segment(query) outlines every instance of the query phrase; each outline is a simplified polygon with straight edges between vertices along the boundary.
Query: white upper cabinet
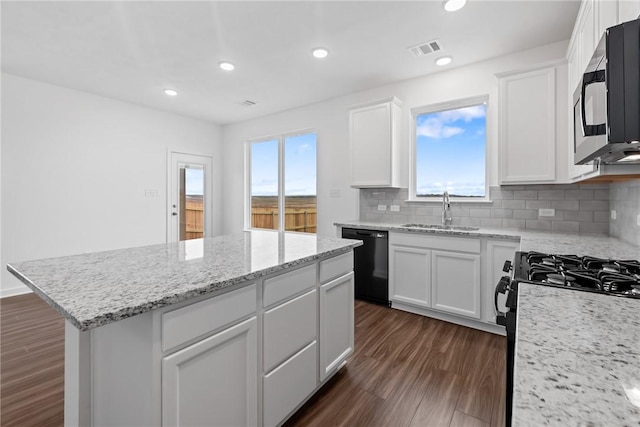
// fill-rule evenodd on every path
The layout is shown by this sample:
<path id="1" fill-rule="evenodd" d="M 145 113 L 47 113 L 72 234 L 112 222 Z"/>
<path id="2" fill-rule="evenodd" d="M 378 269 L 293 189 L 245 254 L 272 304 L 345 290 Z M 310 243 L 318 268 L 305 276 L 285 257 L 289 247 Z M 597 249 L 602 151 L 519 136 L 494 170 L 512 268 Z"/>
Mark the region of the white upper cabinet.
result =
<path id="1" fill-rule="evenodd" d="M 350 110 L 350 134 L 352 177 L 352 186 L 357 188 L 376 187 L 400 187 L 400 146 L 399 141 L 401 133 L 401 101 L 394 97 L 382 100 Z"/>
<path id="2" fill-rule="evenodd" d="M 617 0 L 601 0 L 595 3 L 595 12 L 597 16 L 595 38 L 596 45 L 603 35 L 606 29 L 619 23 L 618 9 L 619 9 Z M 635 4 L 640 4 L 640 0 L 635 0 Z"/>
<path id="3" fill-rule="evenodd" d="M 540 68 L 499 75 L 499 146 L 500 184 L 535 183 L 553 183 L 556 178 L 556 66 L 548 66 Z"/>
<path id="4" fill-rule="evenodd" d="M 619 16 L 618 22 L 620 23 L 629 21 L 640 18 L 640 0 L 619 0 L 618 4 Z"/>

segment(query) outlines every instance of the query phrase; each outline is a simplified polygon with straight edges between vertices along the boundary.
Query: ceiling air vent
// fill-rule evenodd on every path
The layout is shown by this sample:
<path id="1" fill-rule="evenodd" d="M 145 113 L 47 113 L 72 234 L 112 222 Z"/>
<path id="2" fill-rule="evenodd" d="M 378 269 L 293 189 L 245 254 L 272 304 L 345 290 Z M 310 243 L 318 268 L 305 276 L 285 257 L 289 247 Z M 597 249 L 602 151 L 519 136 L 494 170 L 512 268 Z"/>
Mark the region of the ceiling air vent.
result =
<path id="1" fill-rule="evenodd" d="M 250 107 L 256 104 L 256 103 L 250 100 L 243 100 L 245 101 L 241 101 L 240 104 L 247 107 Z"/>
<path id="2" fill-rule="evenodd" d="M 440 51 L 442 48 L 438 40 L 434 40 L 429 42 L 418 45 L 408 48 L 415 57 L 418 57 Z"/>

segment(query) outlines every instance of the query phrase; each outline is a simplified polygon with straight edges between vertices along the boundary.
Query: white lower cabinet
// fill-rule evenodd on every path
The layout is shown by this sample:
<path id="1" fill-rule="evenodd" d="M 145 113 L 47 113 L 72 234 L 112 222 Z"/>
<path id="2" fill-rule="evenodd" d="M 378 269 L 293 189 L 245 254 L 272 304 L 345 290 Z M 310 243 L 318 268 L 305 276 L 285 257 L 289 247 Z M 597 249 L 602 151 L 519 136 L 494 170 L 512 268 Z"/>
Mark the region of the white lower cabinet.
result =
<path id="1" fill-rule="evenodd" d="M 252 318 L 207 338 L 162 359 L 162 426 L 194 426 L 198 425 L 221 426 L 253 426 L 257 424 L 257 317 Z"/>
<path id="2" fill-rule="evenodd" d="M 478 319 L 480 318 L 480 255 L 433 250 L 431 254 L 432 273 L 431 278 L 431 288 L 432 308 L 455 314 Z"/>
<path id="3" fill-rule="evenodd" d="M 494 291 L 500 277 L 500 272 L 505 261 L 512 260 L 519 247 L 519 241 L 507 239 L 490 239 L 483 237 L 436 235 L 427 233 L 401 232 L 390 231 L 389 236 L 389 293 L 393 308 L 395 308 L 497 333 L 503 333 L 504 329 L 495 325 Z"/>
<path id="4" fill-rule="evenodd" d="M 263 378 L 263 402 L 264 426 L 270 427 L 278 424 L 313 392 L 317 385 L 317 368 L 318 364 L 317 347 L 317 341 L 314 341 Z"/>
<path id="5" fill-rule="evenodd" d="M 431 278 L 431 251 L 426 249 L 396 245 L 391 244 L 389 248 L 389 291 L 391 301 L 402 302 L 423 307 L 431 307 L 431 302 L 430 284 Z"/>
<path id="6" fill-rule="evenodd" d="M 352 272 L 320 286 L 320 381 L 323 381 L 331 375 L 354 350 L 354 276 Z"/>

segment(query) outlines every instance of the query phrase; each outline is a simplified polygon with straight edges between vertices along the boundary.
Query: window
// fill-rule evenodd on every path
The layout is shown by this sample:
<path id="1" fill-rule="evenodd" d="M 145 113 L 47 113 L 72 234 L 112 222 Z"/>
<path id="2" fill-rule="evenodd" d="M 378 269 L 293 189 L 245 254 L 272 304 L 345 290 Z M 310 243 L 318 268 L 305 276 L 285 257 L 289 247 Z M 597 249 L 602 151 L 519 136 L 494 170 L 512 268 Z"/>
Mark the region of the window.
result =
<path id="1" fill-rule="evenodd" d="M 486 163 L 486 97 L 451 102 L 414 110 L 415 136 L 415 143 L 412 148 L 413 160 L 413 171 L 411 179 L 411 200 L 427 200 L 441 197 L 444 191 L 448 191 L 450 197 L 462 200 L 476 201 L 487 197 Z"/>
<path id="2" fill-rule="evenodd" d="M 249 185 L 248 216 L 246 222 L 250 228 L 271 229 L 315 233 L 317 217 L 316 178 L 316 133 L 297 133 L 256 141 L 248 142 Z"/>

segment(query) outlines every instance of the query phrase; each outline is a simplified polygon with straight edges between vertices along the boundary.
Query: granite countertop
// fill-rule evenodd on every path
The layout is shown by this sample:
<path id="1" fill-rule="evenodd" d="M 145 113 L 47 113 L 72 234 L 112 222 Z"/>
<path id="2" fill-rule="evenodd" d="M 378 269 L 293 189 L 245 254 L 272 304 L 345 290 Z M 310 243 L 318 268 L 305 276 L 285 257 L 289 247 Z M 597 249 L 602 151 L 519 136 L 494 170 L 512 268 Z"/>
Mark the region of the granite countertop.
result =
<path id="1" fill-rule="evenodd" d="M 520 251 L 536 251 L 546 253 L 585 255 L 606 258 L 633 259 L 640 259 L 640 246 L 632 245 L 614 237 L 601 234 L 578 234 L 520 230 L 512 229 L 494 229 L 481 227 L 477 230 L 452 229 L 431 229 L 407 227 L 397 224 L 377 223 L 354 220 L 334 223 L 334 225 L 342 227 L 379 230 L 398 231 L 457 236 L 480 237 L 520 241 Z"/>
<path id="2" fill-rule="evenodd" d="M 79 329 L 84 331 L 161 307 L 173 304 L 313 260 L 346 252 L 363 243 L 353 240 L 319 237 L 310 234 L 269 231 L 248 231 L 240 234 L 118 250 L 14 263 L 7 265 L 8 270 L 22 281 Z"/>
<path id="3" fill-rule="evenodd" d="M 513 413 L 513 426 L 565 425 L 604 426 L 640 424 L 640 315 L 640 300 L 520 283 L 518 297 Z"/>

